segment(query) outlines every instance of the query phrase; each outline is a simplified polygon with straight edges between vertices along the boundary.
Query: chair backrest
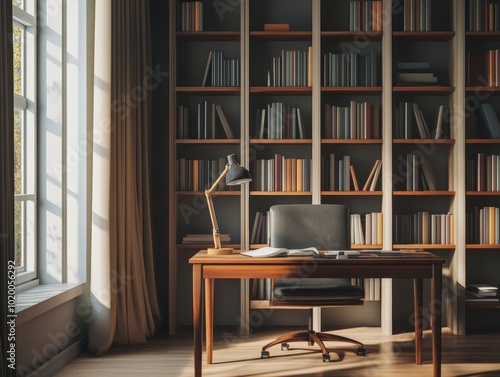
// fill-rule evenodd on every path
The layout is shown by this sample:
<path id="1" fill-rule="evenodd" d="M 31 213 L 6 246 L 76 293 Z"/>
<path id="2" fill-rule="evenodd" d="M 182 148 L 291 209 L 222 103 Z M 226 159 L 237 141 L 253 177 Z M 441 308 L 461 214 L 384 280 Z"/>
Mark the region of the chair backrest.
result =
<path id="1" fill-rule="evenodd" d="M 276 247 L 297 248 L 301 248 L 313 246 L 321 250 L 342 250 L 349 249 L 350 242 L 349 209 L 345 205 L 331 204 L 295 204 L 293 205 L 275 205 L 270 208 L 270 246 Z"/>

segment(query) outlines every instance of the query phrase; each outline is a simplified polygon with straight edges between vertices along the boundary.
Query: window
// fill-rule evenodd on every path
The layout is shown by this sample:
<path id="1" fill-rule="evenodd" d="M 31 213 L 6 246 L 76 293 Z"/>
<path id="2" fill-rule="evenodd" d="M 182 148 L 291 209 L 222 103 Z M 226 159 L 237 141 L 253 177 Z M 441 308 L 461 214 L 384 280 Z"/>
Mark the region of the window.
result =
<path id="1" fill-rule="evenodd" d="M 37 277 L 36 264 L 36 191 L 36 103 L 35 99 L 36 87 L 36 33 L 35 0 L 13 0 L 13 41 L 14 63 L 14 169 L 15 211 L 15 258 L 17 270 L 17 284 L 24 283 Z"/>

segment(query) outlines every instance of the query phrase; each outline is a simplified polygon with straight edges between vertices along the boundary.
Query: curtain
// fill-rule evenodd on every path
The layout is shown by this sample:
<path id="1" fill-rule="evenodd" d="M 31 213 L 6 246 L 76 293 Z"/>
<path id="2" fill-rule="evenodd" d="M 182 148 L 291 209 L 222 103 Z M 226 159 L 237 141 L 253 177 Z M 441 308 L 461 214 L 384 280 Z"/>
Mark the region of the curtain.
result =
<path id="1" fill-rule="evenodd" d="M 0 277 L 1 281 L 0 302 L 0 324 L 0 352 L 1 356 L 0 365 L 1 376 L 15 376 L 15 371 L 8 367 L 8 352 L 10 345 L 7 339 L 7 333 L 8 307 L 7 300 L 9 284 L 8 268 L 14 261 L 14 154 L 13 149 L 14 145 L 13 126 L 14 122 L 13 101 L 13 55 L 12 32 L 12 1 L 0 1 L 0 8 Z"/>
<path id="2" fill-rule="evenodd" d="M 89 348 L 96 355 L 102 355 L 113 345 L 132 345 L 144 343 L 153 336 L 159 319 L 159 310 L 156 296 L 150 206 L 150 173 L 151 84 L 155 74 L 151 67 L 150 31 L 148 1 L 124 0 L 96 0 L 95 33 L 93 162 L 92 192 L 91 302 L 93 319 L 90 323 L 89 334 Z"/>

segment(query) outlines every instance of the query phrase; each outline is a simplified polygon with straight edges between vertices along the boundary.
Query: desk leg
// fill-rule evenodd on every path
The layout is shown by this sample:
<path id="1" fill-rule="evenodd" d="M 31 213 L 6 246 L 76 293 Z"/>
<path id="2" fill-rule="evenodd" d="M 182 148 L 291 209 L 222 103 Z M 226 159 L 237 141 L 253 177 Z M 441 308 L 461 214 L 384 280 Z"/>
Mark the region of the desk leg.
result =
<path id="1" fill-rule="evenodd" d="M 439 264 L 433 264 L 432 291 L 432 299 L 430 311 L 431 311 L 432 335 L 432 344 L 433 366 L 433 377 L 441 377 L 441 340 L 441 326 L 443 302 L 442 301 L 442 266 Z"/>
<path id="2" fill-rule="evenodd" d="M 194 377 L 202 377 L 202 328 L 201 324 L 202 318 L 202 274 L 201 272 L 202 268 L 200 264 L 193 264 L 193 320 L 194 342 Z"/>
<path id="3" fill-rule="evenodd" d="M 414 280 L 414 306 L 415 340 L 415 362 L 418 366 L 422 364 L 422 340 L 423 334 L 422 325 L 423 315 L 422 317 L 423 309 L 423 279 L 419 278 Z"/>
<path id="4" fill-rule="evenodd" d="M 206 324 L 205 322 L 206 330 L 206 350 L 207 364 L 212 364 L 213 360 L 212 356 L 213 354 L 213 285 L 214 279 L 205 279 L 205 312 Z"/>

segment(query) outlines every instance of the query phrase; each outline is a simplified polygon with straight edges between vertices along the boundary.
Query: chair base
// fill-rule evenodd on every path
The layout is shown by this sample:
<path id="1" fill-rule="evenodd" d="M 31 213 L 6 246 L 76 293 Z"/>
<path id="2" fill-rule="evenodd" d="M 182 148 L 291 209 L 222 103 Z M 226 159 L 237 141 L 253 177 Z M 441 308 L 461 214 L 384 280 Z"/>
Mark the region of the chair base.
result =
<path id="1" fill-rule="evenodd" d="M 366 352 L 363 344 L 353 339 L 328 333 L 316 332 L 312 330 L 308 330 L 284 335 L 279 337 L 278 338 L 262 347 L 261 358 L 269 358 L 270 356 L 269 351 L 266 350 L 274 345 L 281 344 L 281 350 L 289 347 L 288 343 L 293 342 L 301 342 L 306 341 L 310 345 L 314 345 L 315 342 L 321 349 L 323 362 L 330 361 L 330 357 L 329 352 L 324 343 L 324 341 L 329 341 L 346 342 L 358 345 L 358 348 L 356 352 L 358 356 L 365 356 Z"/>

